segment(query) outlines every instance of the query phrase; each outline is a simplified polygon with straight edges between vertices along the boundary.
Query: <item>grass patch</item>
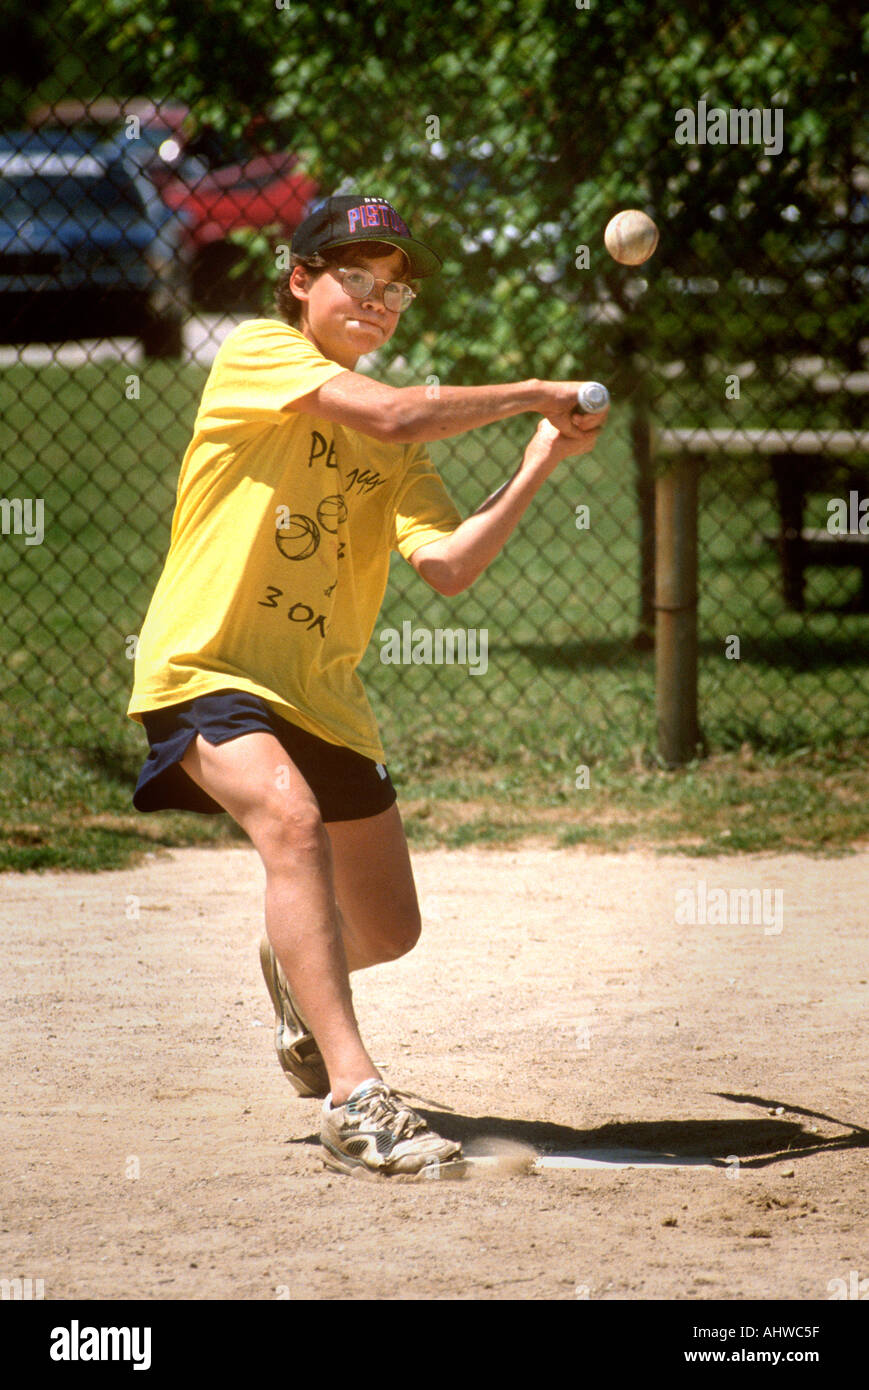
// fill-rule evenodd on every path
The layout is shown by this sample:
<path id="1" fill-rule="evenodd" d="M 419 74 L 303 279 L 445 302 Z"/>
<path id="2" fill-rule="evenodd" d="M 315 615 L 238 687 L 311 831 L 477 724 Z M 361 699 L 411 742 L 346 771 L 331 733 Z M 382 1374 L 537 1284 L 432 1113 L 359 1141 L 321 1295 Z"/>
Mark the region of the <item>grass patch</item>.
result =
<path id="1" fill-rule="evenodd" d="M 180 813 L 140 815 L 131 807 L 130 796 L 137 770 L 133 756 L 109 758 L 98 748 L 45 750 L 39 754 L 7 753 L 1 758 L 5 793 L 0 809 L 0 869 L 120 869 L 145 853 L 180 845 L 237 841 L 242 834 L 228 817 L 196 817 Z"/>
<path id="2" fill-rule="evenodd" d="M 604 849 L 650 848 L 696 856 L 772 852 L 842 853 L 869 840 L 869 813 L 862 790 L 869 745 L 858 743 L 836 751 L 807 751 L 797 758 L 758 753 L 747 747 L 734 754 L 719 753 L 681 770 L 665 770 L 650 764 L 623 766 L 607 763 L 591 768 L 588 789 L 565 785 L 556 792 L 551 786 L 517 778 L 494 794 L 484 778 L 470 774 L 464 784 L 465 796 L 443 786 L 416 800 L 413 796 L 417 784 L 412 780 L 403 808 L 410 841 L 422 847 L 470 844 L 510 845 L 533 840 L 555 847 L 583 846 Z"/>

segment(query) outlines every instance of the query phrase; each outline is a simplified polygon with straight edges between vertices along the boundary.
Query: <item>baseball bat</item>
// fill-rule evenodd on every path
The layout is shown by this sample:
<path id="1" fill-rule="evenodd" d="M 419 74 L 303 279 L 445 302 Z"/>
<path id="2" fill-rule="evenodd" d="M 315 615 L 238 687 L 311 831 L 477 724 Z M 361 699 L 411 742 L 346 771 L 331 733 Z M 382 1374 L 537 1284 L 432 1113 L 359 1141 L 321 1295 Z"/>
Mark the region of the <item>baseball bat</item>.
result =
<path id="1" fill-rule="evenodd" d="M 577 393 L 578 409 L 586 413 L 600 412 L 608 406 L 610 398 L 607 388 L 599 382 L 586 382 L 579 387 Z"/>

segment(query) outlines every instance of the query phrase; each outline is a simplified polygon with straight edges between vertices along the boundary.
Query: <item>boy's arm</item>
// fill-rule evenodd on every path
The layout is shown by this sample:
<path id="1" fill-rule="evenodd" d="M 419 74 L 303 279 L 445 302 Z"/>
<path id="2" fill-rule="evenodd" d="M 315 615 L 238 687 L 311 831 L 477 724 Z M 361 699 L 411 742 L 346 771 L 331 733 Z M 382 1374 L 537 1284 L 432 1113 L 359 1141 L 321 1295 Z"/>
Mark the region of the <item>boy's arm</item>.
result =
<path id="1" fill-rule="evenodd" d="M 576 439 L 564 435 L 547 420 L 541 421 L 525 451 L 522 463 L 513 477 L 493 494 L 449 536 L 419 547 L 409 559 L 413 568 L 435 591 L 451 597 L 470 586 L 501 550 L 534 496 L 562 459 L 591 451 L 602 427 L 605 413 L 583 416 Z"/>
<path id="2" fill-rule="evenodd" d="M 521 382 L 469 387 L 441 386 L 433 399 L 430 386 L 392 387 L 355 372 L 345 371 L 335 376 L 314 391 L 293 401 L 287 408 L 296 412 L 309 413 L 349 427 L 383 442 L 399 443 L 430 442 L 459 434 L 530 410 L 549 418 L 561 433 L 574 440 L 580 437 L 584 425 L 572 414 L 577 408 L 577 393 L 582 381 L 544 381 L 533 379 Z"/>

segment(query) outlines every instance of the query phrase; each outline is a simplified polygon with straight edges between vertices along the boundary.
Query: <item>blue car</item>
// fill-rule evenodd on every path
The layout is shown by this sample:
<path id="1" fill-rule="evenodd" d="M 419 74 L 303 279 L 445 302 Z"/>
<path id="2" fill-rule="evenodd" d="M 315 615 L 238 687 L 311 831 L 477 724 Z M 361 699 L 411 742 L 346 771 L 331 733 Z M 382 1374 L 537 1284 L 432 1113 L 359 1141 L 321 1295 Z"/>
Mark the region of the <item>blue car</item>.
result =
<path id="1" fill-rule="evenodd" d="M 189 269 L 184 220 L 164 204 L 153 184 L 118 146 L 85 133 L 67 130 L 0 134 L 0 293 L 3 305 L 1 336 L 6 343 L 40 339 L 51 340 L 120 334 L 140 337 L 146 357 L 173 357 L 181 354 L 183 325 L 189 311 Z"/>

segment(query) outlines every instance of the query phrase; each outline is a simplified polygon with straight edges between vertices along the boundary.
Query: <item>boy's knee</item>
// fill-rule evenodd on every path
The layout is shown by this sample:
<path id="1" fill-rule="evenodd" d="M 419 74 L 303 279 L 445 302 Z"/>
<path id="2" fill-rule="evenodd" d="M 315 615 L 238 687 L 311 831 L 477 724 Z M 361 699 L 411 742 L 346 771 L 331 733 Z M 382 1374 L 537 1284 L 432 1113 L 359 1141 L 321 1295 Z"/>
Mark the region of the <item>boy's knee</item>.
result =
<path id="1" fill-rule="evenodd" d="M 381 945 L 385 953 L 384 960 L 397 959 L 411 951 L 418 943 L 421 933 L 421 922 L 418 910 L 409 910 L 393 920 L 387 933 L 383 936 Z"/>
<path id="2" fill-rule="evenodd" d="M 259 848 L 271 856 L 298 855 L 329 855 L 328 836 L 319 809 L 315 802 L 291 800 L 276 795 L 261 807 L 252 830 L 252 837 Z"/>

